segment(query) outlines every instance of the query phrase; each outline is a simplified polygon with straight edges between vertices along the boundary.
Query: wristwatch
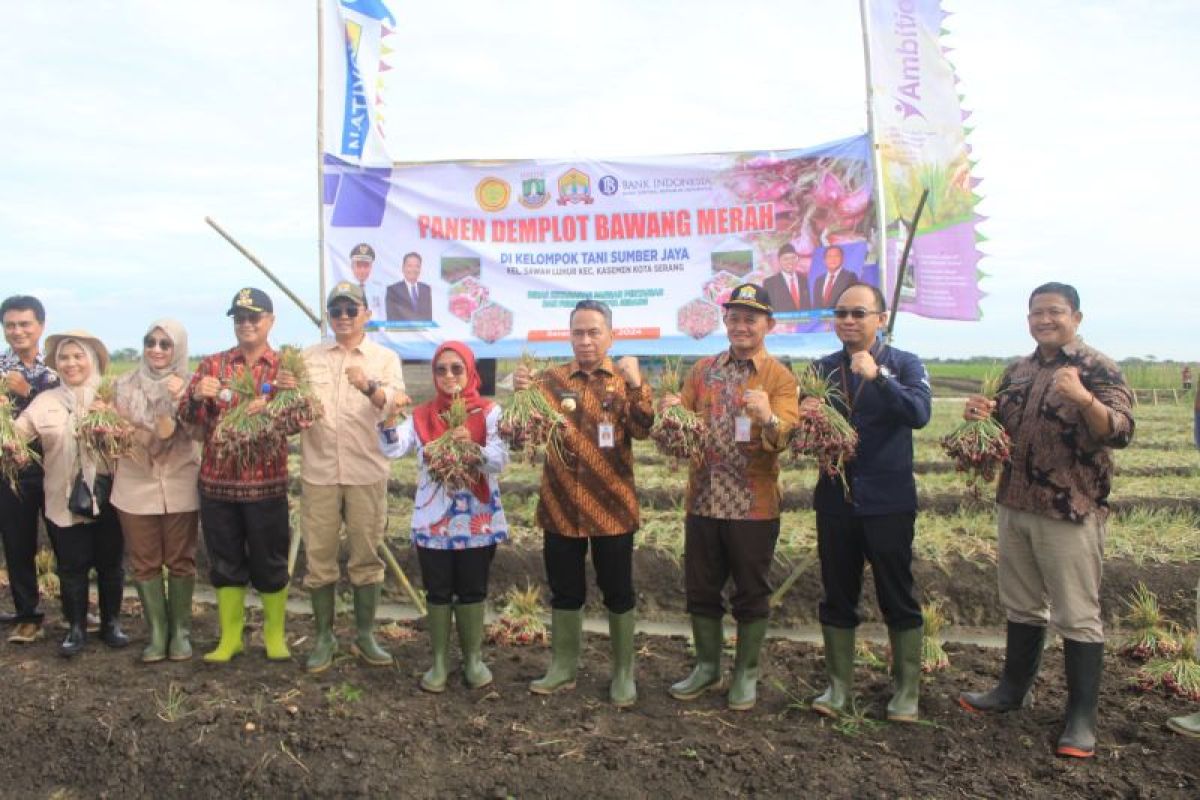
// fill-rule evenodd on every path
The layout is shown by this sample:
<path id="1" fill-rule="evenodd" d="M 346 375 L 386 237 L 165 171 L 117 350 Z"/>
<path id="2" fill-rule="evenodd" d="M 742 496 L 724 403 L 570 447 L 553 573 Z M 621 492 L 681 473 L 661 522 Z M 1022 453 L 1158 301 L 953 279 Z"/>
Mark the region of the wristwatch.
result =
<path id="1" fill-rule="evenodd" d="M 875 377 L 873 382 L 877 385 L 881 386 L 888 380 L 893 377 L 892 371 L 886 366 L 879 366 L 876 377 Z"/>
<path id="2" fill-rule="evenodd" d="M 380 387 L 381 385 L 377 380 L 369 380 L 365 389 L 361 389 L 362 393 L 369 398 L 373 396 Z"/>

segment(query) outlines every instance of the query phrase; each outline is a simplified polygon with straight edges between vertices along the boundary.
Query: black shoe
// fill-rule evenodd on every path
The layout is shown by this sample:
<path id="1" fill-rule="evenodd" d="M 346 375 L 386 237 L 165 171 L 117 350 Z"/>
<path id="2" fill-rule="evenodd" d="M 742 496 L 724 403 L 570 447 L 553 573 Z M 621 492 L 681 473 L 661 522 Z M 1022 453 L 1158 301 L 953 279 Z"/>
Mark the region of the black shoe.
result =
<path id="1" fill-rule="evenodd" d="M 118 620 L 101 621 L 100 638 L 105 644 L 111 648 L 122 648 L 128 646 L 130 642 L 129 638 L 123 631 Z"/>
<path id="2" fill-rule="evenodd" d="M 990 691 L 977 693 L 967 692 L 960 694 L 958 701 L 961 707 L 973 713 L 988 713 L 1005 712 L 1032 706 L 1032 689 L 1041 661 L 1045 637 L 1045 627 L 1011 622 L 1007 624 L 1005 665 L 999 684 Z"/>
<path id="3" fill-rule="evenodd" d="M 59 655 L 67 658 L 75 656 L 83 650 L 87 640 L 87 634 L 86 629 L 83 625 L 72 623 L 70 627 L 67 635 L 59 647 Z"/>
<path id="4" fill-rule="evenodd" d="M 1078 758 L 1092 758 L 1095 752 L 1098 696 L 1103 664 L 1104 644 L 1063 639 L 1068 695 L 1064 731 L 1057 742 L 1056 755 Z"/>

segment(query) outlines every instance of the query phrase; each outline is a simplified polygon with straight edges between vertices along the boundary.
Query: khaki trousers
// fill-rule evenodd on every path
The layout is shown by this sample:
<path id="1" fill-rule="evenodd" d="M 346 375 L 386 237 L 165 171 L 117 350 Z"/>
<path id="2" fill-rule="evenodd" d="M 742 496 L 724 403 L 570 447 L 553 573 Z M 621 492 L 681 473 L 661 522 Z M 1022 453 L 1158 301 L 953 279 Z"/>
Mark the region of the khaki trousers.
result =
<path id="1" fill-rule="evenodd" d="M 1104 642 L 1100 601 L 1105 525 L 1093 514 L 1080 524 L 997 505 L 999 565 L 998 576 L 1000 599 L 1009 622 L 1052 627 L 1062 638 L 1082 642 Z"/>
<path id="2" fill-rule="evenodd" d="M 196 574 L 195 557 L 198 539 L 198 511 L 158 514 L 133 514 L 118 510 L 121 528 L 124 534 L 126 549 L 135 580 L 141 582 L 161 576 L 162 566 L 166 566 L 172 577 L 188 577 Z"/>
<path id="3" fill-rule="evenodd" d="M 343 522 L 349 549 L 348 574 L 354 587 L 382 583 L 386 566 L 378 553 L 386 528 L 386 478 L 376 483 L 361 486 L 312 484 L 302 481 L 302 520 L 307 569 L 304 585 L 309 588 L 317 588 L 336 583 L 339 577 L 338 553 Z"/>

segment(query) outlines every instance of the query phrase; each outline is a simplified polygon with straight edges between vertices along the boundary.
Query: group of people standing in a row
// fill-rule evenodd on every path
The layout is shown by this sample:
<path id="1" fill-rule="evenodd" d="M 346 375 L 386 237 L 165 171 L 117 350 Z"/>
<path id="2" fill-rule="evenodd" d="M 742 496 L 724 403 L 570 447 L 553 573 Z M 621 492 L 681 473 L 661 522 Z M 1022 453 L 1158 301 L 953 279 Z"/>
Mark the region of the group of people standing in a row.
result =
<path id="1" fill-rule="evenodd" d="M 221 456 L 211 441 L 215 425 L 238 401 L 228 384 L 245 369 L 268 394 L 297 385 L 267 341 L 274 319 L 271 299 L 258 289 L 242 289 L 229 307 L 237 345 L 206 359 L 188 376 L 186 332 L 170 319 L 149 325 L 139 368 L 119 378 L 114 408 L 138 430 L 133 453 L 111 466 L 77 446 L 73 422 L 96 404 L 95 389 L 109 358 L 101 341 L 81 330 L 52 336 L 39 348 L 45 312 L 34 297 L 11 297 L 0 308 L 10 349 L 0 360 L 20 433 L 40 445 L 43 463 L 27 465 L 17 487 L 0 486 L 0 523 L 16 611 L 11 642 L 31 641 L 41 634 L 35 556 L 38 517 L 44 514 L 57 560 L 68 632 L 60 651 L 72 656 L 86 643 L 88 569 L 99 575 L 101 640 L 113 647 L 128 644 L 118 620 L 127 547 L 149 632 L 142 660 L 188 659 L 198 522 L 203 528 L 219 610 L 220 641 L 204 660 L 223 663 L 242 651 L 246 587 L 255 587 L 263 605 L 263 640 L 268 659 L 290 659 L 284 630 L 289 534 L 286 442 L 251 466 Z M 371 310 L 359 285 L 339 282 L 326 299 L 333 338 L 304 350 L 308 380 L 325 413 L 301 433 L 302 525 L 316 636 L 305 667 L 317 673 L 330 667 L 339 647 L 333 628 L 340 538 L 347 537 L 356 634 L 350 649 L 368 665 L 393 663 L 372 633 L 383 575 L 389 460 L 415 451 L 420 465 L 411 529 L 426 592 L 432 664 L 419 683 L 427 692 L 443 692 L 448 684 L 450 632 L 457 628 L 465 684 L 476 689 L 493 681 L 481 652 L 490 563 L 508 531 L 497 479 L 509 457 L 499 433 L 500 407 L 480 396 L 473 352 L 463 343 L 445 342 L 431 360 L 436 395 L 393 428 L 386 423 L 409 404 L 397 355 L 364 336 Z M 970 397 L 965 417 L 996 416 L 1013 438 L 1012 458 L 998 488 L 1000 593 L 1009 623 L 1005 668 L 997 688 L 959 698 L 968 711 L 1007 711 L 1027 707 L 1049 625 L 1063 637 L 1069 695 L 1059 755 L 1092 756 L 1103 651 L 1099 589 L 1112 448 L 1127 445 L 1133 435 L 1132 396 L 1115 364 L 1077 338 L 1080 299 L 1072 287 L 1052 282 L 1033 291 L 1027 318 L 1038 350 L 1008 367 L 996 398 Z M 812 413 L 816 398 L 798 398 L 794 374 L 764 348 L 775 321 L 768 291 L 748 283 L 735 289 L 724 309 L 729 349 L 695 363 L 679 395 L 660 398 L 657 410 L 677 402 L 700 415 L 710 430 L 703 458 L 690 464 L 686 506 L 685 582 L 696 650 L 695 668 L 667 691 L 682 702 L 725 688 L 729 709 L 753 708 L 769 611 L 769 571 L 780 530 L 779 457 L 802 413 Z M 844 481 L 822 475 L 814 492 L 824 595 L 819 608 L 829 686 L 811 705 L 823 716 L 852 714 L 855 641 L 864 564 L 869 561 L 891 644 L 894 689 L 886 717 L 903 723 L 918 720 L 922 619 L 910 572 L 917 505 L 911 434 L 931 418 L 931 389 L 920 359 L 878 340 L 888 315 L 883 294 L 871 285 L 855 284 L 839 292 L 833 312 L 842 349 L 814 363 L 813 369 L 842 389 L 837 405 L 858 433 L 860 444 Z M 566 418 L 561 446 L 547 449 L 537 510 L 552 609 L 550 666 L 529 690 L 550 695 L 575 687 L 581 647 L 588 550 L 608 615 L 612 655 L 610 698 L 618 707 L 636 703 L 632 555 L 639 518 L 631 441 L 648 437 L 657 409 L 635 358 L 610 359 L 612 316 L 606 304 L 585 299 L 569 315 L 573 359 L 538 376 L 518 367 L 514 388 L 537 387 Z M 480 449 L 475 482 L 465 491 L 448 492 L 430 477 L 424 448 L 444 434 Z M 738 635 L 731 679 L 725 681 L 721 664 L 726 584 Z M 467 406 L 467 422 L 449 431 L 445 413 L 456 398 Z M 1171 721 L 1180 732 L 1200 734 L 1200 714 Z M 73 501 L 81 481 L 93 500 L 90 510 Z"/>

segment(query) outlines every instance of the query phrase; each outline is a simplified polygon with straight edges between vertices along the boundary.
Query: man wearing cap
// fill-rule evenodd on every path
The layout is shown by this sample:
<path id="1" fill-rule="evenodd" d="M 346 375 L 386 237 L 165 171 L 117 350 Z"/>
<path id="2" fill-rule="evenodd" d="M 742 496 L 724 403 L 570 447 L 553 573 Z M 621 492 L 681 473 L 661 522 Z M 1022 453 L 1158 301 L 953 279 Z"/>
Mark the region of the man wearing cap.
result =
<path id="1" fill-rule="evenodd" d="M 350 259 L 353 282 L 357 284 L 363 294 L 365 305 L 375 313 L 381 313 L 385 308 L 385 303 L 387 288 L 386 284 L 372 278 L 373 265 L 376 257 L 374 249 L 368 243 L 360 243 L 352 249 Z"/>
<path id="2" fill-rule="evenodd" d="M 829 688 L 811 703 L 815 713 L 833 717 L 850 712 L 858 608 L 865 561 L 871 564 L 877 599 L 889 632 L 895 689 L 886 711 L 889 721 L 917 722 L 921 666 L 922 612 L 914 596 L 911 564 L 917 502 L 913 465 L 912 431 L 925 427 L 931 416 L 931 390 L 925 368 L 915 355 L 883 344 L 876 336 L 885 329 L 888 315 L 883 294 L 875 287 L 860 283 L 849 286 L 834 302 L 835 331 L 844 348 L 813 363 L 813 370 L 839 390 L 832 403 L 859 435 L 855 456 L 845 467 L 845 481 L 821 472 L 814 492 L 819 554 L 824 594 L 819 606 Z M 801 409 L 815 411 L 823 402 L 813 396 L 801 400 Z"/>
<path id="3" fill-rule="evenodd" d="M 38 541 L 38 518 L 44 515 L 43 470 L 40 463 L 32 462 L 22 469 L 14 487 L 0 478 L 0 528 L 15 613 L 0 615 L 0 621 L 15 625 L 7 641 L 11 643 L 29 643 L 40 637 L 43 614 L 39 609 L 39 593 L 35 563 Z M 5 338 L 10 348 L 0 356 L 0 376 L 4 381 L 13 417 L 18 417 L 38 394 L 59 385 L 58 376 L 46 365 L 39 348 L 45 321 L 45 309 L 36 297 L 17 295 L 6 298 L 0 306 Z"/>
<path id="4" fill-rule="evenodd" d="M 764 281 L 763 286 L 767 293 L 772 307 L 775 312 L 805 311 L 811 308 L 811 302 L 807 274 L 808 266 L 801 271 L 801 259 L 794 246 L 789 242 L 780 247 L 778 253 L 779 272 L 769 277 Z"/>
<path id="5" fill-rule="evenodd" d="M 678 700 L 692 700 L 721 686 L 724 603 L 722 593 L 728 578 L 733 577 L 732 614 L 737 622 L 737 646 L 727 705 L 733 710 L 749 710 L 755 705 L 760 649 L 766 634 L 771 590 L 768 577 L 780 528 L 779 457 L 798 418 L 797 383 L 790 369 L 768 354 L 763 341 L 775 324 L 767 290 L 752 283 L 737 287 L 723 307 L 730 348 L 716 356 L 703 358 L 694 365 L 682 388 L 682 395 L 664 398 L 663 407 L 679 403 L 700 415 L 710 430 L 703 461 L 691 464 L 686 502 L 685 535 L 685 589 L 696 649 L 696 666 L 687 678 L 670 686 L 669 693 Z"/>
<path id="6" fill-rule="evenodd" d="M 250 402 L 261 405 L 275 390 L 295 387 L 295 377 L 279 370 L 279 356 L 267 342 L 274 320 L 272 300 L 258 288 L 242 288 L 234 297 L 226 315 L 232 317 L 237 344 L 233 349 L 205 357 L 192 377 L 180 406 L 179 419 L 202 427 L 205 436 L 199 481 L 201 525 L 211 566 L 211 582 L 217 594 L 221 636 L 218 646 L 203 657 L 208 662 L 226 662 L 243 650 L 244 605 L 247 584 L 255 586 L 263 605 L 263 638 L 268 660 L 286 660 L 290 657 L 284 633 L 288 576 L 287 562 L 289 542 L 287 443 L 282 440 L 274 452 L 264 454 L 257 466 L 247 467 L 233 458 L 221 459 L 212 438 L 219 420 L 240 401 L 228 386 L 237 375 L 248 369 L 264 395 Z"/>
<path id="7" fill-rule="evenodd" d="M 432 306 L 431 289 L 428 284 L 419 281 L 422 265 L 421 256 L 415 252 L 405 253 L 402 262 L 403 280 L 388 286 L 386 296 L 386 315 L 388 320 L 407 321 L 432 321 Z"/>
<path id="8" fill-rule="evenodd" d="M 333 631 L 340 533 L 344 524 L 349 550 L 348 572 L 353 591 L 357 635 L 351 650 L 369 665 L 385 666 L 392 663 L 392 656 L 380 647 L 373 636 L 373 624 L 385 568 L 379 554 L 386 526 L 389 461 L 379 448 L 377 427 L 397 400 L 407 404 L 400 360 L 395 352 L 367 339 L 364 328 L 371 315 L 360 286 L 341 281 L 329 292 L 326 307 L 335 339 L 308 347 L 303 355 L 312 389 L 322 404 L 325 414 L 301 435 L 302 453 L 303 529 L 307 568 L 304 584 L 309 589 L 317 632 L 314 648 L 306 663 L 309 672 L 322 672 L 331 665 L 338 646 Z"/>

